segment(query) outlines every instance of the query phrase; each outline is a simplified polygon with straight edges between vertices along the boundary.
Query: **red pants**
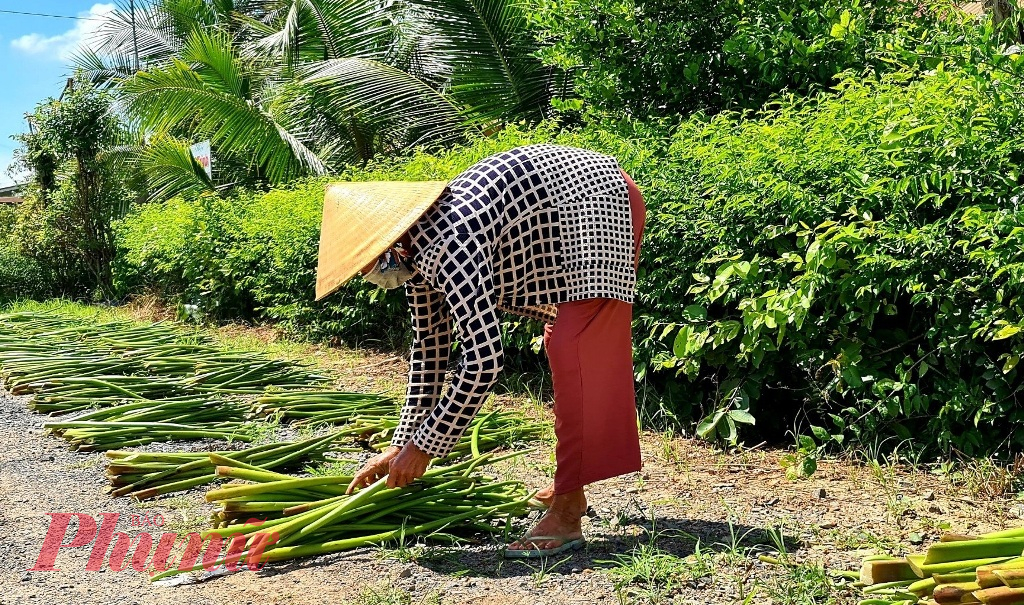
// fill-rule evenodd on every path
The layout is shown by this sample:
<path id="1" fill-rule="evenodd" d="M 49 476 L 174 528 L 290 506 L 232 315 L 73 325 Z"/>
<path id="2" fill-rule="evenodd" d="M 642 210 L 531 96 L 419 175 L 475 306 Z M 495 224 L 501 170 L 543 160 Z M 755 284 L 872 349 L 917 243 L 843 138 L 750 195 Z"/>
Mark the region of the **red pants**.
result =
<path id="1" fill-rule="evenodd" d="M 544 341 L 552 373 L 556 438 L 555 494 L 574 491 L 596 481 L 640 470 L 641 464 L 634 385 L 631 332 L 632 305 L 615 299 L 597 298 L 559 304 L 556 322 L 545 326 Z M 637 263 L 646 212 L 642 197 L 632 180 L 623 173 L 627 180 Z"/>

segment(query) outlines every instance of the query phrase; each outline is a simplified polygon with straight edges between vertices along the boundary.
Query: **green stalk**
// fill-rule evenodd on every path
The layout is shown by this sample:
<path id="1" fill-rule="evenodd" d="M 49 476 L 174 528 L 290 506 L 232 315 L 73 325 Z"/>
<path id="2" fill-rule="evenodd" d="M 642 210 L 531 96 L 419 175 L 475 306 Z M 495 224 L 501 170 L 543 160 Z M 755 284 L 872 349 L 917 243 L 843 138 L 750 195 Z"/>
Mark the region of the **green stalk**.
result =
<path id="1" fill-rule="evenodd" d="M 1011 557 L 992 557 L 969 560 L 964 560 L 930 564 L 924 563 L 925 555 L 907 555 L 906 558 L 917 575 L 922 578 L 931 576 L 935 574 L 962 572 L 973 570 L 982 565 L 989 565 L 1004 562 Z"/>
<path id="2" fill-rule="evenodd" d="M 312 478 L 291 479 L 270 483 L 225 487 L 206 493 L 206 500 L 210 502 L 272 491 L 287 491 L 294 488 L 313 487 L 311 486 L 324 487 L 333 486 L 339 484 L 339 477 L 310 477 Z M 343 492 L 345 486 L 339 486 Z"/>
<path id="3" fill-rule="evenodd" d="M 932 545 L 927 551 L 924 561 L 924 565 L 990 557 L 1002 557 L 1019 556 L 1024 548 L 1024 538 L 1018 537 L 1016 538 L 990 538 L 951 542 L 942 542 Z"/>
<path id="4" fill-rule="evenodd" d="M 411 528 L 399 528 L 371 535 L 325 542 L 318 544 L 275 548 L 263 553 L 262 561 L 266 562 L 283 560 L 306 556 L 328 554 L 371 544 L 378 544 L 405 535 L 415 535 L 434 531 L 477 515 L 488 515 L 528 504 L 526 499 L 515 502 L 473 511 L 418 525 Z M 156 581 L 177 574 L 203 569 L 203 564 L 197 564 L 191 568 L 183 570 L 173 569 L 152 576 L 151 581 Z M 217 561 L 217 564 L 224 564 L 227 558 Z M 247 556 L 251 549 L 247 549 L 242 556 Z"/>
<path id="5" fill-rule="evenodd" d="M 371 499 L 376 493 L 387 489 L 387 478 L 386 476 L 379 479 L 369 486 L 359 491 L 349 499 L 331 508 L 329 512 L 308 525 L 301 528 L 298 533 L 304 535 L 312 533 L 325 525 L 346 511 L 353 508 L 367 500 Z"/>

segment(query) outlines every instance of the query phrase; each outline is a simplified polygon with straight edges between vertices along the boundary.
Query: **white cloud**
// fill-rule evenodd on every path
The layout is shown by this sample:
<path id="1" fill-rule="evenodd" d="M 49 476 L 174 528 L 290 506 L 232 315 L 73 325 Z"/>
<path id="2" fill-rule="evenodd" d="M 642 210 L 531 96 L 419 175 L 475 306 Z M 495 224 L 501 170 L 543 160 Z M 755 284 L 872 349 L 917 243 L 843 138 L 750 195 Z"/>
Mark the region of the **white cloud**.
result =
<path id="1" fill-rule="evenodd" d="M 93 40 L 94 34 L 101 24 L 101 17 L 113 11 L 116 6 L 111 3 L 106 4 L 94 4 L 89 11 L 78 14 L 86 19 L 77 20 L 72 28 L 61 34 L 50 36 L 37 33 L 26 34 L 10 41 L 11 47 L 24 53 L 32 55 L 38 55 L 63 61 L 67 61 L 80 49 L 88 46 Z"/>

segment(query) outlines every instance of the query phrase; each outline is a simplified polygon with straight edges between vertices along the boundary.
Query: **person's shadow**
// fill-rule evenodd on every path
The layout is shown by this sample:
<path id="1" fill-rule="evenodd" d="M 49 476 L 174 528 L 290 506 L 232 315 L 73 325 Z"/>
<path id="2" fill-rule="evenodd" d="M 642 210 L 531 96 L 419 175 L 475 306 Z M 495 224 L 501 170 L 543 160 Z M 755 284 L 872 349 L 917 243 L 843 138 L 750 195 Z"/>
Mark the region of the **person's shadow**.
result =
<path id="1" fill-rule="evenodd" d="M 270 577 L 341 562 L 351 563 L 386 558 L 402 561 L 408 566 L 419 566 L 440 575 L 457 578 L 515 578 L 538 587 L 549 577 L 586 573 L 585 570 L 609 569 L 618 566 L 650 571 L 655 565 L 679 575 L 672 583 L 684 580 L 696 583 L 713 575 L 717 556 L 725 554 L 738 560 L 755 560 L 759 554 L 776 555 L 780 552 L 792 553 L 799 548 L 800 541 L 775 529 L 657 515 L 645 510 L 635 504 L 611 517 L 602 517 L 588 509 L 589 522 L 585 526 L 586 545 L 581 549 L 543 558 L 511 559 L 504 557 L 504 548 L 535 524 L 536 518 L 523 518 L 487 537 L 472 534 L 453 545 L 441 544 L 427 536 L 408 536 L 404 545 L 389 544 L 380 546 L 268 564 L 254 575 L 261 577 Z M 186 579 L 187 584 L 213 579 L 221 574 Z M 458 528 L 446 528 L 444 536 L 460 534 Z"/>
<path id="2" fill-rule="evenodd" d="M 634 515 L 620 513 L 612 519 L 603 518 L 588 510 L 590 521 L 585 528 L 586 545 L 580 549 L 543 558 L 511 559 L 503 557 L 505 546 L 520 536 L 531 526 L 532 520 L 523 520 L 508 531 L 497 534 L 485 541 L 470 541 L 454 547 L 423 546 L 413 563 L 443 575 L 499 578 L 516 577 L 530 577 L 539 582 L 547 574 L 563 574 L 580 573 L 586 569 L 608 568 L 634 561 L 643 566 L 642 558 L 676 558 L 679 565 L 692 567 L 694 575 L 699 575 L 701 567 L 713 565 L 712 557 L 723 552 L 738 559 L 792 552 L 799 548 L 800 540 L 775 529 L 656 515 L 653 521 L 639 509 Z"/>

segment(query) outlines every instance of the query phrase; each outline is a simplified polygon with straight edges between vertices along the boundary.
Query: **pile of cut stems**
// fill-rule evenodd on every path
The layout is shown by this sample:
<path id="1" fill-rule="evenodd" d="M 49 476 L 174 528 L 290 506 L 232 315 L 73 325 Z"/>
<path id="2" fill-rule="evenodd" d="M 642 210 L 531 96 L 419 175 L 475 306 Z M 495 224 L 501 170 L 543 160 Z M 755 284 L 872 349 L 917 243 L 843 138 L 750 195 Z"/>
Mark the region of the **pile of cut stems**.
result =
<path id="1" fill-rule="evenodd" d="M 366 444 L 373 449 L 382 450 L 389 445 L 399 422 L 397 402 L 385 396 L 335 391 L 306 391 L 268 392 L 261 396 L 253 407 L 253 414 L 289 420 L 295 425 L 318 424 L 344 425 L 339 429 L 341 433 Z M 499 448 L 510 448 L 520 443 L 540 439 L 548 429 L 545 423 L 531 420 L 521 413 L 495 409 L 490 413 L 478 415 L 472 422 L 452 452 L 451 458 L 476 455 Z"/>
<path id="2" fill-rule="evenodd" d="M 132 361 L 97 353 L 85 354 L 78 352 L 48 350 L 43 352 L 37 351 L 16 351 L 8 349 L 0 353 L 0 360 L 8 377 L 7 384 L 14 394 L 21 394 L 32 390 L 29 385 L 60 375 L 72 375 L 80 377 L 92 377 L 104 375 L 134 375 L 144 373 L 141 364 Z"/>
<path id="3" fill-rule="evenodd" d="M 52 414 L 66 414 L 84 411 L 94 407 L 117 406 L 129 401 L 184 397 L 190 392 L 177 382 L 145 376 L 105 375 L 91 376 L 84 375 L 54 376 L 12 389 L 12 394 L 18 395 L 32 393 L 33 397 L 29 405 L 33 409 L 40 412 Z"/>
<path id="4" fill-rule="evenodd" d="M 495 531 L 492 521 L 524 513 L 529 498 L 521 484 L 484 477 L 472 471 L 497 460 L 487 451 L 540 437 L 547 428 L 520 415 L 498 410 L 476 418 L 454 451 L 409 488 L 390 491 L 381 481 L 351 496 L 344 494 L 350 477 L 295 477 L 279 472 L 306 462 L 324 460 L 326 451 L 340 452 L 345 438 L 379 450 L 388 444 L 398 424 L 398 405 L 383 395 L 345 393 L 318 388 L 325 380 L 301 365 L 249 353 L 222 351 L 207 340 L 163 324 L 136 326 L 123 322 L 96 323 L 49 313 L 0 314 L 0 368 L 9 388 L 34 396 L 30 404 L 36 411 L 66 416 L 43 425 L 81 451 L 108 451 L 111 494 L 146 499 L 207 484 L 220 478 L 253 481 L 253 485 L 229 485 L 210 493 L 221 506 L 214 531 L 254 548 L 258 528 L 238 523 L 255 515 L 270 519 L 282 538 L 266 555 L 271 560 L 329 552 L 396 539 L 405 532 L 444 539 L 455 525 L 477 531 Z M 298 441 L 258 445 L 235 451 L 158 454 L 123 450 L 160 441 L 207 439 L 252 442 L 245 419 L 253 416 L 335 428 L 331 435 Z"/>
<path id="5" fill-rule="evenodd" d="M 127 495 L 137 500 L 143 500 L 194 488 L 217 480 L 216 463 L 210 459 L 211 452 L 146 453 L 113 450 L 106 452 L 108 463 L 106 474 L 111 483 L 110 492 L 114 497 Z M 355 449 L 337 447 L 338 433 L 298 441 L 274 442 L 236 451 L 219 451 L 211 453 L 219 460 L 227 459 L 266 470 L 288 468 L 303 464 L 328 460 L 324 455 L 328 452 L 351 452 Z"/>
<path id="6" fill-rule="evenodd" d="M 267 358 L 260 354 L 248 352 L 229 352 L 210 345 L 205 339 L 159 323 L 141 326 L 118 322 L 90 325 L 82 321 L 45 313 L 0 315 L 0 328 L 8 328 L 0 337 L 0 363 L 8 374 L 32 374 L 31 382 L 55 377 L 80 378 L 97 374 L 92 368 L 98 364 L 118 370 L 117 374 L 167 377 L 180 388 L 196 391 L 257 395 L 269 386 L 288 389 L 307 388 L 323 383 L 325 378 L 307 371 L 302 364 Z M 20 383 L 24 378 L 15 377 Z"/>
<path id="7" fill-rule="evenodd" d="M 384 395 L 325 390 L 307 390 L 285 391 L 276 389 L 272 392 L 268 391 L 257 399 L 252 408 L 253 415 L 278 418 L 283 421 L 290 421 L 297 425 L 310 424 L 348 424 L 358 417 L 371 418 L 397 417 L 397 404 L 394 399 Z"/>
<path id="8" fill-rule="evenodd" d="M 326 554 L 369 545 L 377 545 L 411 536 L 427 537 L 449 542 L 457 539 L 453 532 L 464 531 L 491 533 L 502 531 L 509 518 L 525 514 L 530 495 L 518 481 L 500 482 L 473 472 L 478 468 L 519 454 L 497 457 L 487 454 L 449 465 L 430 468 L 422 478 L 403 488 L 387 488 L 386 477 L 351 495 L 344 494 L 351 477 L 340 476 L 299 478 L 269 471 L 215 455 L 210 457 L 219 463 L 217 475 L 252 482 L 248 484 L 229 484 L 207 493 L 207 500 L 219 504 L 218 527 L 204 532 L 203 539 L 224 539 L 230 541 L 229 551 L 239 558 L 255 553 L 265 562 Z M 202 564 L 191 568 L 170 570 L 154 576 L 154 581 L 174 574 L 203 569 Z M 243 522 L 255 517 L 269 519 L 258 523 Z"/>
<path id="9" fill-rule="evenodd" d="M 235 400 L 236 395 L 257 395 L 269 387 L 306 389 L 324 379 L 297 365 L 255 354 L 226 352 L 210 346 L 202 339 L 161 324 L 135 326 L 122 322 L 97 324 L 47 313 L 19 313 L 0 316 L 0 369 L 8 387 L 16 395 L 31 394 L 30 408 L 50 415 L 80 415 L 46 424 L 48 430 L 67 439 L 76 450 L 91 451 L 145 445 L 156 441 L 203 439 L 249 440 L 242 430 L 249 407 Z"/>
<path id="10" fill-rule="evenodd" d="M 44 423 L 44 429 L 65 439 L 74 450 L 82 452 L 104 451 L 119 448 L 141 446 L 157 442 L 210 439 L 215 440 L 251 442 L 252 438 L 248 433 L 246 424 L 239 422 L 227 422 L 196 424 L 185 424 L 165 422 L 95 422 L 70 420 L 72 421 Z"/>
<path id="11" fill-rule="evenodd" d="M 122 321 L 95 323 L 83 319 L 66 317 L 55 313 L 41 312 L 25 312 L 0 315 L 0 327 L 6 327 L 9 335 L 0 339 L 0 345 L 16 338 L 50 346 L 68 345 L 95 351 L 121 351 L 139 347 L 176 342 L 182 339 L 182 333 L 178 330 L 160 322 L 143 325 L 136 325 Z"/>
<path id="12" fill-rule="evenodd" d="M 861 601 L 862 605 L 901 604 L 942 605 L 951 604 L 1024 605 L 1024 528 L 1016 528 L 976 536 L 946 535 L 923 554 L 913 554 L 900 558 L 877 555 L 864 559 L 861 571 L 860 585 L 866 598 Z"/>
<path id="13" fill-rule="evenodd" d="M 190 395 L 163 399 L 125 399 L 118 405 L 98 408 L 74 417 L 73 422 L 92 421 L 90 422 L 168 422 L 196 424 L 201 423 L 242 422 L 245 418 L 247 406 L 241 402 L 214 397 Z"/>
<path id="14" fill-rule="evenodd" d="M 196 367 L 196 375 L 185 380 L 185 383 L 199 390 L 221 393 L 248 394 L 255 395 L 263 392 L 266 387 L 271 386 L 283 389 L 307 388 L 325 381 L 325 377 L 309 373 L 290 362 L 281 360 L 251 359 L 217 363 L 198 363 Z"/>
<path id="15" fill-rule="evenodd" d="M 521 442 L 539 440 L 545 433 L 548 427 L 544 422 L 530 420 L 523 413 L 503 410 L 495 410 L 489 413 L 476 416 L 470 424 L 465 433 L 450 453 L 455 456 L 478 456 L 482 453 L 499 448 L 509 448 Z M 361 433 L 374 449 L 382 450 L 389 445 L 398 423 L 397 418 L 365 419 L 360 418 L 353 421 L 349 431 L 353 432 L 362 431 Z"/>

